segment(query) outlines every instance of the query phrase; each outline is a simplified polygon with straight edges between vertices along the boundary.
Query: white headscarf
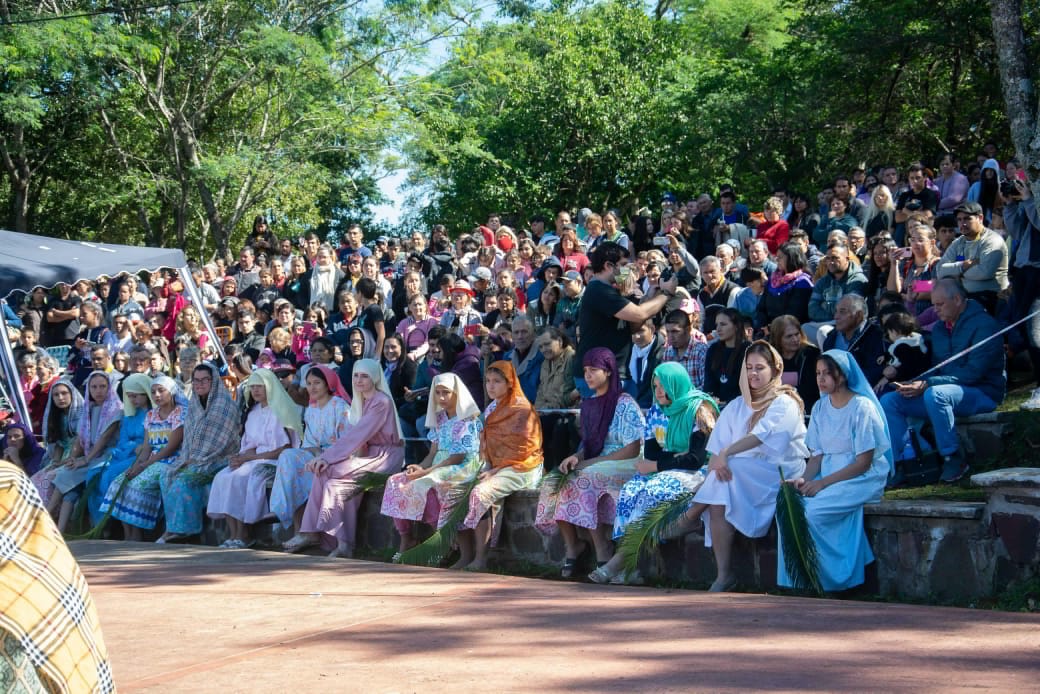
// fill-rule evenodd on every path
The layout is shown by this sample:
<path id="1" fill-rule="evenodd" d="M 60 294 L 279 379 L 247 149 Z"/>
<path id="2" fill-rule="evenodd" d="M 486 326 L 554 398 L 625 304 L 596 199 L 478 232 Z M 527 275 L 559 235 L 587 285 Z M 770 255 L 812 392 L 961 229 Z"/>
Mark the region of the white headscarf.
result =
<path id="1" fill-rule="evenodd" d="M 467 387 L 459 377 L 453 372 L 437 374 L 433 379 L 430 388 L 430 395 L 426 418 L 426 427 L 432 429 L 436 426 L 437 416 L 442 409 L 433 394 L 433 390 L 438 386 L 445 387 L 453 391 L 456 397 L 456 413 L 455 418 L 461 420 L 479 416 L 480 410 L 475 403 Z"/>
<path id="2" fill-rule="evenodd" d="M 388 385 L 383 377 L 383 372 L 381 366 L 376 360 L 367 358 L 356 361 L 353 367 L 352 375 L 360 372 L 370 376 L 377 390 L 383 393 L 390 399 L 397 433 L 399 438 L 403 438 L 400 422 L 393 402 L 393 398 Z M 348 416 L 348 423 L 355 425 L 360 422 L 363 409 L 364 399 L 355 390 Z"/>
<path id="3" fill-rule="evenodd" d="M 253 404 L 252 397 L 249 393 L 249 387 L 256 385 L 264 387 L 266 391 L 267 405 L 273 412 L 283 428 L 294 431 L 298 435 L 302 435 L 303 429 L 299 406 L 290 397 L 276 375 L 269 369 L 257 369 L 251 373 L 245 382 L 246 392 L 246 407 L 251 408 Z"/>

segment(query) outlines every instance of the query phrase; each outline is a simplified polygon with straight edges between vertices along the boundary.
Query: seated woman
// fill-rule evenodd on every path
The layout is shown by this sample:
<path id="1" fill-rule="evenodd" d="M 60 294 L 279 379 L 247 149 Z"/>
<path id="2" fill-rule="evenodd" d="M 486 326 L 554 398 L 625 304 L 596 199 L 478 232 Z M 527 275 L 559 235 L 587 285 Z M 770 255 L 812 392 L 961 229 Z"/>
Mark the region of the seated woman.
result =
<path id="1" fill-rule="evenodd" d="M 756 341 L 747 349 L 739 381 L 741 396 L 731 401 L 723 410 L 707 444 L 710 455 L 708 476 L 694 497 L 694 504 L 686 515 L 689 520 L 708 514 L 705 524 L 705 545 L 713 548 L 718 574 L 710 588 L 711 592 L 724 592 L 732 589 L 736 582 L 731 572 L 731 552 L 735 531 L 752 538 L 765 536 L 772 522 L 780 480 L 780 470 L 787 479 L 797 478 L 803 473 L 808 452 L 804 444 L 805 430 L 803 405 L 795 389 L 782 383 L 783 362 L 779 354 L 766 342 Z"/>
<path id="2" fill-rule="evenodd" d="M 819 398 L 819 391 L 815 376 L 815 365 L 820 353 L 818 347 L 809 341 L 797 319 L 789 315 L 783 315 L 773 320 L 770 325 L 769 340 L 770 344 L 783 358 L 783 372 L 781 378 L 782 383 L 796 389 L 805 407 L 811 409 Z"/>
<path id="3" fill-rule="evenodd" d="M 124 529 L 124 538 L 131 541 L 142 541 L 143 535 L 142 530 L 152 530 L 157 522 L 161 506 L 160 481 L 168 466 L 174 463 L 182 441 L 185 406 L 176 400 L 177 386 L 174 380 L 167 376 L 159 376 L 152 380 L 151 387 L 152 400 L 156 405 L 145 415 L 145 439 L 150 451 L 147 457 L 134 463 L 127 471 L 115 478 L 109 486 L 100 509 L 101 514 L 111 510 L 112 517 L 122 522 Z"/>
<path id="4" fill-rule="evenodd" d="M 166 532 L 157 542 L 162 544 L 202 532 L 209 488 L 214 476 L 229 463 L 226 458 L 238 450 L 241 411 L 220 376 L 219 370 L 210 362 L 203 362 L 195 367 L 191 374 L 193 396 L 188 405 L 184 423 L 184 435 L 177 462 L 169 467 L 160 479 L 160 492 L 166 519 Z"/>
<path id="5" fill-rule="evenodd" d="M 229 456 L 226 466 L 214 475 L 207 506 L 207 515 L 213 519 L 226 518 L 229 537 L 220 547 L 232 549 L 244 549 L 252 544 L 249 537 L 250 525 L 269 515 L 265 475 L 255 474 L 258 467 L 269 461 L 276 461 L 281 453 L 292 445 L 302 430 L 299 408 L 290 398 L 275 373 L 269 369 L 257 369 L 246 381 L 246 412 L 239 453 Z"/>
<path id="6" fill-rule="evenodd" d="M 744 353 L 747 347 L 746 320 L 740 312 L 733 308 L 724 308 L 717 313 L 715 331 L 718 339 L 709 345 L 705 358 L 704 391 L 710 394 L 723 405 L 740 397 L 739 378 L 743 362 Z"/>
<path id="7" fill-rule="evenodd" d="M 705 447 L 718 415 L 718 410 L 710 396 L 694 388 L 688 372 L 677 362 L 659 364 L 654 371 L 653 380 L 656 402 L 648 413 L 644 449 L 644 459 L 637 462 L 637 475 L 623 486 L 619 495 L 613 536 L 616 541 L 623 536 L 628 526 L 657 505 L 671 501 L 684 493 L 697 491 L 705 479 Z M 638 576 L 618 576 L 622 566 L 622 555 L 616 554 L 609 562 L 588 575 L 596 583 L 640 581 Z"/>
<path id="8" fill-rule="evenodd" d="M 63 378 L 55 383 L 50 390 L 43 418 L 45 452 L 41 467 L 31 478 L 45 504 L 48 504 L 53 488 L 53 481 L 56 474 L 65 464 L 72 452 L 75 443 L 84 406 L 83 397 L 69 379 Z"/>
<path id="9" fill-rule="evenodd" d="M 805 498 L 806 519 L 816 546 L 821 587 L 826 591 L 842 591 L 864 583 L 864 566 L 874 560 L 863 526 L 863 505 L 880 501 L 893 460 L 885 416 L 871 386 L 850 353 L 840 350 L 830 350 L 817 361 L 816 372 L 822 399 L 813 408 L 806 441 L 811 454 L 802 478 L 791 481 Z M 778 547 L 777 579 L 780 586 L 792 587 L 793 583 L 785 568 L 783 534 Z"/>
<path id="10" fill-rule="evenodd" d="M 39 445 L 31 431 L 26 425 L 19 423 L 13 423 L 6 428 L 3 436 L 0 440 L 0 457 L 13 463 L 22 469 L 26 476 L 31 476 L 37 473 L 42 467 L 45 454 L 45 449 Z"/>
<path id="11" fill-rule="evenodd" d="M 612 559 L 613 551 L 610 536 L 616 510 L 616 500 L 623 484 L 635 474 L 645 430 L 645 419 L 636 401 L 621 391 L 617 365 L 613 353 L 605 348 L 593 348 L 583 357 L 584 377 L 594 396 L 583 400 L 580 409 L 582 441 L 576 453 L 564 459 L 558 469 L 563 473 L 577 471 L 562 486 L 555 500 L 552 491 L 544 487 L 538 504 L 536 527 L 546 534 L 558 527 L 567 548 L 561 575 L 566 578 L 572 577 L 585 543 L 578 539 L 578 527 L 587 529 L 595 547 L 598 566 Z"/>
<path id="12" fill-rule="evenodd" d="M 355 363 L 353 375 L 354 393 L 348 418 L 349 427 L 344 435 L 325 451 L 306 464 L 314 477 L 299 533 L 284 546 L 287 551 L 294 552 L 324 541 L 328 547 L 334 539 L 336 544 L 329 557 L 351 557 L 355 546 L 357 513 L 361 502 L 357 480 L 365 473 L 383 473 L 400 471 L 404 457 L 400 424 L 379 364 L 373 359 L 362 359 Z"/>
<path id="13" fill-rule="evenodd" d="M 462 523 L 458 537 L 460 557 L 451 569 L 483 570 L 486 566 L 488 549 L 495 544 L 501 527 L 500 518 L 504 499 L 517 490 L 536 488 L 542 477 L 542 434 L 537 414 L 524 394 L 512 363 L 508 361 L 497 361 L 488 366 L 486 381 L 487 394 L 492 401 L 483 412 L 484 426 L 480 434 L 480 456 L 487 468 L 480 473 L 478 485 L 470 492 L 468 513 Z"/>
<path id="14" fill-rule="evenodd" d="M 107 459 L 102 464 L 90 469 L 87 476 L 87 489 L 92 490 L 88 496 L 88 508 L 93 523 L 99 523 L 102 517 L 100 510 L 105 495 L 113 480 L 127 470 L 136 462 L 144 458 L 150 451 L 149 447 L 145 442 L 145 417 L 153 404 L 151 400 L 151 378 L 143 374 L 134 373 L 122 380 L 118 387 L 122 390 L 123 416 L 119 426 L 118 438 Z"/>
<path id="15" fill-rule="evenodd" d="M 48 509 L 52 515 L 58 514 L 58 531 L 64 533 L 75 504 L 83 490 L 83 486 L 91 469 L 102 467 L 107 460 L 108 451 L 115 443 L 122 414 L 122 403 L 119 399 L 108 375 L 100 370 L 90 373 L 86 381 L 86 397 L 84 410 L 79 423 L 79 431 L 71 453 L 63 468 L 58 469 L 53 480 L 54 490 L 48 504 Z"/>
<path id="16" fill-rule="evenodd" d="M 343 359 L 338 368 L 339 379 L 348 395 L 353 396 L 352 387 L 353 369 L 356 362 L 365 359 L 375 358 L 375 343 L 371 333 L 361 327 L 353 326 L 346 331 L 346 348 L 343 352 Z"/>
<path id="17" fill-rule="evenodd" d="M 465 385 L 457 375 L 448 373 L 434 376 L 426 421 L 426 425 L 432 445 L 429 453 L 421 463 L 409 466 L 402 472 L 391 477 L 385 485 L 381 512 L 394 519 L 394 525 L 401 537 L 399 551 L 403 553 L 416 545 L 415 523 L 422 522 L 441 528 L 451 511 L 448 496 L 454 488 L 472 481 L 480 471 L 480 433 L 483 427 L 479 410 Z"/>
<path id="18" fill-rule="evenodd" d="M 270 500 L 270 509 L 284 527 L 292 527 L 297 534 L 301 525 L 303 512 L 313 483 L 313 476 L 306 466 L 309 461 L 325 452 L 332 444 L 346 433 L 349 408 L 349 399 L 335 370 L 328 365 L 315 363 L 311 365 L 304 380 L 310 403 L 303 413 L 304 437 L 301 447 L 284 449 L 280 454 L 273 468 L 266 466 L 273 478 Z"/>

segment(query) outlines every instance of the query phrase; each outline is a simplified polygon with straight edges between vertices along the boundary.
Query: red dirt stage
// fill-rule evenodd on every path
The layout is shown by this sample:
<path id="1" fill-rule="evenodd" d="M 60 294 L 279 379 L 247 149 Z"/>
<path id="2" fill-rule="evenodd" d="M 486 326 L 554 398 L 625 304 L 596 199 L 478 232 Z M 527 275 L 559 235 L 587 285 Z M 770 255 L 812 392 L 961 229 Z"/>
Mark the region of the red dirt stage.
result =
<path id="1" fill-rule="evenodd" d="M 988 611 L 581 584 L 239 550 L 108 542 L 73 542 L 71 546 L 87 576 L 99 612 L 120 691 L 248 692 L 581 692 L 790 690 L 927 691 L 991 689 L 1013 692 L 1040 691 L 1040 616 Z"/>

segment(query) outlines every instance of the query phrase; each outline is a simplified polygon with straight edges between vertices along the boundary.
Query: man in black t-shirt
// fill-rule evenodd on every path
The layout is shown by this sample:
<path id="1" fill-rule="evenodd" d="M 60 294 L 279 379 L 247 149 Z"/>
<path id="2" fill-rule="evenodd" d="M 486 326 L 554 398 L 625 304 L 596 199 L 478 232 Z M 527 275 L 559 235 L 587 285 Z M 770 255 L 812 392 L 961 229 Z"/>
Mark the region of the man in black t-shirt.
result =
<path id="1" fill-rule="evenodd" d="M 583 356 L 589 351 L 597 347 L 605 347 L 613 352 L 618 362 L 620 379 L 627 377 L 627 366 L 624 357 L 630 341 L 630 331 L 627 323 L 641 323 L 662 310 L 670 296 L 675 294 L 676 278 L 650 287 L 642 302 L 638 305 L 623 297 L 615 287 L 615 283 L 624 281 L 629 272 L 627 252 L 621 245 L 611 242 L 605 242 L 596 247 L 591 256 L 590 263 L 594 274 L 584 292 L 581 309 L 578 316 L 578 344 L 574 372 L 575 383 L 583 396 L 588 396 L 590 392 L 584 382 Z"/>
<path id="2" fill-rule="evenodd" d="M 57 284 L 58 296 L 49 298 L 48 309 L 45 315 L 44 346 L 49 346 L 72 345 L 80 330 L 79 317 L 81 299 L 72 290 L 71 286 L 65 283 Z"/>
<path id="3" fill-rule="evenodd" d="M 377 286 L 374 280 L 366 277 L 358 281 L 356 288 L 361 308 L 355 324 L 366 330 L 373 338 L 375 342 L 374 358 L 378 360 L 382 354 L 382 348 L 386 335 L 385 316 L 377 298 Z"/>
<path id="4" fill-rule="evenodd" d="M 938 210 L 939 196 L 937 192 L 927 187 L 924 169 L 920 164 L 912 164 L 908 170 L 907 179 L 910 187 L 898 195 L 896 202 L 895 220 L 896 226 L 894 237 L 897 243 L 901 245 L 905 239 L 905 225 L 913 212 L 928 211 L 934 216 Z"/>

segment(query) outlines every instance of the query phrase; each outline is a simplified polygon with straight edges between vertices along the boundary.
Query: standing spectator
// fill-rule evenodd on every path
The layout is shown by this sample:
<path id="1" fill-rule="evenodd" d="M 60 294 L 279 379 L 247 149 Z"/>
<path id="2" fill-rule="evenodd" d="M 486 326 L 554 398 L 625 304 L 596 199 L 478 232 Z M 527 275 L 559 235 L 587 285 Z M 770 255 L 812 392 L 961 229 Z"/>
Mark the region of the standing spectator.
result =
<path id="1" fill-rule="evenodd" d="M 265 218 L 261 214 L 254 217 L 251 234 L 247 242 L 253 249 L 255 253 L 266 253 L 270 257 L 278 247 L 278 242 L 275 236 L 271 231 Z"/>
<path id="2" fill-rule="evenodd" d="M 347 230 L 340 247 L 337 252 L 340 263 L 345 263 L 349 256 L 357 254 L 363 257 L 367 257 L 371 255 L 371 250 L 364 245 L 364 237 L 363 232 L 360 226 L 356 224 L 352 224 Z"/>
<path id="3" fill-rule="evenodd" d="M 1036 200 L 1027 181 L 1012 180 L 1015 192 L 1005 199 L 1004 216 L 1008 234 L 1016 244 L 1011 281 L 1014 303 L 1014 318 L 1018 320 L 1040 308 L 1040 215 L 1037 210 Z M 1027 410 L 1040 410 L 1040 316 L 1035 316 L 1022 326 L 1034 371 L 1035 387 L 1030 398 L 1020 406 Z"/>
<path id="4" fill-rule="evenodd" d="M 970 185 L 966 176 L 958 171 L 955 166 L 956 156 L 948 151 L 941 159 L 939 164 L 941 175 L 934 179 L 933 183 L 938 188 L 939 201 L 937 211 L 939 215 L 952 213 L 958 205 L 965 201 Z"/>
<path id="5" fill-rule="evenodd" d="M 44 346 L 72 345 L 80 330 L 79 320 L 81 299 L 72 292 L 71 286 L 60 281 L 57 285 L 57 296 L 53 296 L 48 302 L 46 314 L 46 329 L 44 333 Z"/>
<path id="6" fill-rule="evenodd" d="M 1008 250 L 1004 239 L 996 232 L 985 227 L 983 219 L 983 208 L 976 202 L 965 202 L 956 208 L 956 217 L 962 235 L 953 242 L 943 255 L 938 266 L 937 277 L 959 279 L 963 285 L 968 297 L 979 302 L 990 315 L 995 315 L 999 293 L 1008 287 Z"/>
<path id="7" fill-rule="evenodd" d="M 125 316 L 135 322 L 146 319 L 146 313 L 144 308 L 137 302 L 133 298 L 132 285 L 128 282 L 124 282 L 119 287 L 116 293 L 117 295 L 116 303 L 109 311 L 110 318 L 117 316 Z M 165 310 L 165 302 L 160 306 L 153 309 L 152 315 L 157 312 L 161 312 Z M 156 284 L 160 292 L 162 287 L 161 280 L 156 280 Z"/>
<path id="8" fill-rule="evenodd" d="M 938 209 L 939 201 L 939 196 L 937 192 L 926 186 L 926 178 L 922 164 L 916 163 L 908 167 L 907 178 L 910 188 L 899 195 L 896 204 L 895 220 L 898 225 L 894 235 L 898 244 L 902 243 L 905 236 L 905 226 L 912 213 L 919 211 L 927 211 L 934 215 Z"/>
<path id="9" fill-rule="evenodd" d="M 639 305 L 629 302 L 615 287 L 627 281 L 632 271 L 627 265 L 627 251 L 617 244 L 606 241 L 593 252 L 590 262 L 594 275 L 585 290 L 578 322 L 579 339 L 575 363 L 575 378 L 581 391 L 584 380 L 581 372 L 584 355 L 590 350 L 597 347 L 607 347 L 622 363 L 630 341 L 630 333 L 624 322 L 641 323 L 659 312 L 674 293 L 676 282 L 674 278 L 651 288 L 651 292 Z M 627 377 L 627 364 L 620 363 L 621 378 Z"/>

